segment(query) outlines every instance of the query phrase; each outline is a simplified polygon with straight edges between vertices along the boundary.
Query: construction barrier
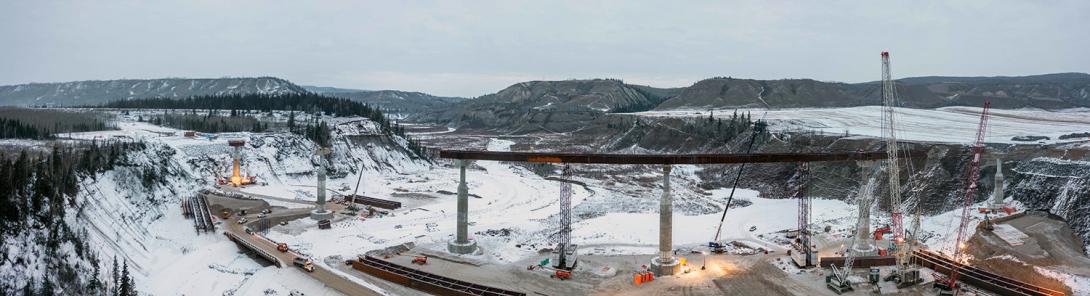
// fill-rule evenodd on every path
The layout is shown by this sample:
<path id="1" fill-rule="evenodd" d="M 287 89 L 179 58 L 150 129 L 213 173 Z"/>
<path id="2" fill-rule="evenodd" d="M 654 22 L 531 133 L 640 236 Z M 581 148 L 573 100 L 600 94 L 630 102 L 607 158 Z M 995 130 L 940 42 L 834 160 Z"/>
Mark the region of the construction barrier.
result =
<path id="1" fill-rule="evenodd" d="M 652 273 L 648 271 L 643 271 L 645 272 L 637 272 L 634 276 L 634 284 L 637 285 L 653 281 L 654 277 L 653 273 Z"/>

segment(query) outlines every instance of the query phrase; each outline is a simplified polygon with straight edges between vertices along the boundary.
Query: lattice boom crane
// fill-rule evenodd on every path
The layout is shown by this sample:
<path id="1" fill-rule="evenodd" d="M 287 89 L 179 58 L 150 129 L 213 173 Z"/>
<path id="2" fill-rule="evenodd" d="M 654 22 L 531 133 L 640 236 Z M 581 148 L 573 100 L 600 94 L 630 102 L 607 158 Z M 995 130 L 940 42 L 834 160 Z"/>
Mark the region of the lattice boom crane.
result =
<path id="1" fill-rule="evenodd" d="M 990 101 L 985 101 L 982 111 L 975 144 L 973 147 L 973 157 L 968 171 L 966 175 L 966 187 L 964 191 L 962 215 L 954 248 L 954 260 L 963 264 L 968 264 L 962 257 L 967 248 L 964 244 L 966 231 L 969 223 L 969 209 L 973 202 L 977 187 L 977 181 L 979 177 L 981 159 L 984 148 L 984 139 L 987 127 Z M 956 284 L 958 276 L 958 268 L 951 268 L 950 275 L 946 282 L 947 286 L 957 291 Z"/>

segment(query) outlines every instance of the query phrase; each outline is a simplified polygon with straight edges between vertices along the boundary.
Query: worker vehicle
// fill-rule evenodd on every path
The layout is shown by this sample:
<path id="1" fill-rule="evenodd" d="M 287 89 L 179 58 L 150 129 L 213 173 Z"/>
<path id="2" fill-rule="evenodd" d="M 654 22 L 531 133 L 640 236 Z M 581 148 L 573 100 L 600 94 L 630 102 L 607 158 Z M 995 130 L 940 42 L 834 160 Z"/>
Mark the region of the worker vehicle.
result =
<path id="1" fill-rule="evenodd" d="M 412 261 L 413 264 L 423 265 L 427 264 L 427 256 L 415 256 Z"/>
<path id="2" fill-rule="evenodd" d="M 330 220 L 326 219 L 324 220 L 320 220 L 318 223 L 318 228 L 321 229 L 329 229 L 331 228 L 331 224 Z"/>
<path id="3" fill-rule="evenodd" d="M 757 226 L 751 226 L 749 229 L 750 232 L 756 231 L 757 230 Z"/>
<path id="4" fill-rule="evenodd" d="M 299 267 L 308 272 L 312 272 L 314 271 L 314 267 L 312 262 L 309 258 L 303 257 L 297 257 L 293 259 L 293 265 Z"/>
<path id="5" fill-rule="evenodd" d="M 247 215 L 247 210 L 243 209 L 244 210 L 240 210 L 239 213 L 240 216 L 243 216 Z"/>
<path id="6" fill-rule="evenodd" d="M 288 222 L 286 221 L 282 221 L 278 224 L 283 226 L 288 224 Z"/>
<path id="7" fill-rule="evenodd" d="M 238 224 L 244 224 L 248 222 L 248 219 L 244 217 L 243 217 L 238 220 Z"/>
<path id="8" fill-rule="evenodd" d="M 277 246 L 277 250 L 280 252 L 287 252 L 289 249 L 287 244 L 285 243 L 278 243 Z"/>
<path id="9" fill-rule="evenodd" d="M 259 218 L 263 218 L 267 217 L 267 214 L 263 213 L 260 214 L 259 213 L 257 217 Z"/>
<path id="10" fill-rule="evenodd" d="M 269 214 L 271 213 L 271 209 L 266 208 L 261 211 L 262 214 Z"/>

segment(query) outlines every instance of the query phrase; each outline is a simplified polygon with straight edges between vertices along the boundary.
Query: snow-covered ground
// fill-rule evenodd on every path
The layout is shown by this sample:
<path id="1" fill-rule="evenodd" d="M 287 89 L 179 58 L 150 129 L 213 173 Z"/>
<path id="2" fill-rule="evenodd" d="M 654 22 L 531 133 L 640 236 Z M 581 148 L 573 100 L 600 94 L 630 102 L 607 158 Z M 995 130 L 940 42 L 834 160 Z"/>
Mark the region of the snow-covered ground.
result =
<path id="1" fill-rule="evenodd" d="M 847 134 L 878 137 L 882 135 L 882 115 L 880 105 L 842 108 L 807 108 L 768 110 L 764 109 L 737 109 L 739 113 L 749 112 L 754 119 L 765 119 L 775 130 L 810 130 L 830 134 Z M 1044 142 L 1049 143 L 1090 140 L 1086 138 L 1059 140 L 1059 136 L 1067 134 L 1090 132 L 1090 109 L 1080 108 L 1054 111 L 1035 109 L 1018 109 L 1012 110 L 990 109 L 989 128 L 985 140 L 990 143 L 1016 143 L 1011 137 L 1022 136 L 1049 136 Z M 979 122 L 981 108 L 969 107 L 946 107 L 935 109 L 896 108 L 896 122 L 899 128 L 897 137 L 902 140 L 928 142 L 970 143 L 974 141 Z M 692 110 L 652 111 L 633 113 L 642 116 L 665 117 L 708 117 L 710 112 L 716 117 L 730 117 L 736 109 L 715 110 Z"/>

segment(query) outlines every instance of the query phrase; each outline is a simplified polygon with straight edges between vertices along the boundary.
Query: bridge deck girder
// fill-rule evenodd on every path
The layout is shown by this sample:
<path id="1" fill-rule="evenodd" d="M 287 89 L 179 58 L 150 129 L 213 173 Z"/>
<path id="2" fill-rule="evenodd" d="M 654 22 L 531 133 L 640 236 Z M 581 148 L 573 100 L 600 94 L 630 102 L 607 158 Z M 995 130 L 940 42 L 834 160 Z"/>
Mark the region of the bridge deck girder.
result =
<path id="1" fill-rule="evenodd" d="M 468 160 L 506 161 L 540 163 L 571 163 L 594 164 L 719 164 L 742 163 L 766 163 L 844 161 L 881 160 L 887 159 L 886 151 L 858 152 L 789 153 L 716 154 L 598 154 L 576 153 L 522 152 L 449 150 L 443 150 L 439 154 L 441 158 Z M 907 158 L 922 157 L 926 153 L 922 151 L 907 151 L 903 157 Z"/>

